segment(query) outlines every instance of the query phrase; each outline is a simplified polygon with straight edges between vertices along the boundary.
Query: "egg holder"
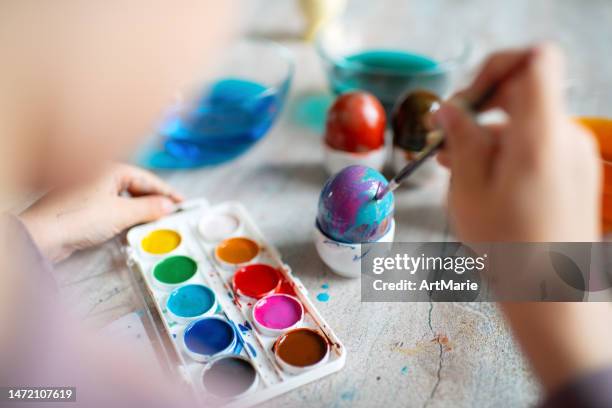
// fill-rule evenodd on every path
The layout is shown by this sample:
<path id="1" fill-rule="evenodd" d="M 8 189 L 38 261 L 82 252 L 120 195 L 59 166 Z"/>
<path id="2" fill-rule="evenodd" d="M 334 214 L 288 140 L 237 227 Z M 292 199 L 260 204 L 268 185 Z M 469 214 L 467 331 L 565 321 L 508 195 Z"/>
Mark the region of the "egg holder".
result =
<path id="1" fill-rule="evenodd" d="M 325 264 L 335 273 L 346 278 L 359 278 L 361 275 L 361 262 L 363 257 L 362 250 L 362 244 L 358 243 L 347 243 L 338 241 L 331 238 L 325 234 L 316 222 L 313 232 L 313 238 L 317 252 Z M 387 232 L 375 242 L 380 243 L 393 243 L 395 235 L 395 220 L 392 218 Z"/>
<path id="2" fill-rule="evenodd" d="M 128 265 L 132 271 L 141 274 L 144 286 L 162 325 L 161 335 L 168 337 L 162 342 L 172 349 L 166 351 L 175 355 L 173 371 L 177 372 L 188 385 L 203 406 L 213 406 L 246 407 L 255 405 L 338 371 L 345 365 L 346 349 L 308 298 L 308 292 L 299 279 L 293 275 L 290 267 L 282 261 L 280 253 L 267 242 L 244 206 L 236 202 L 227 202 L 212 206 L 204 198 L 184 203 L 179 211 L 154 222 L 134 227 L 127 232 L 127 247 Z M 261 333 L 253 317 L 253 307 L 257 300 L 236 294 L 231 281 L 236 269 L 219 263 L 215 258 L 214 251 L 218 242 L 205 242 L 199 230 L 199 220 L 212 212 L 226 213 L 236 216 L 240 221 L 238 230 L 229 235 L 251 238 L 259 244 L 260 252 L 255 262 L 269 264 L 278 270 L 282 278 L 281 292 L 295 297 L 303 306 L 303 318 L 296 327 L 313 329 L 319 333 L 328 345 L 328 353 L 320 363 L 298 370 L 292 369 L 274 354 L 274 344 L 283 334 Z M 236 355 L 251 362 L 256 372 L 256 380 L 247 392 L 230 399 L 220 399 L 206 392 L 202 380 L 203 375 L 213 362 L 222 356 L 215 353 L 207 362 L 197 361 L 191 357 L 183 341 L 183 335 L 187 326 L 199 318 L 180 320 L 166 309 L 166 303 L 172 288 L 159 287 L 153 276 L 153 267 L 163 258 L 175 255 L 186 255 L 198 262 L 197 271 L 193 277 L 178 285 L 201 284 L 213 290 L 216 295 L 216 310 L 211 316 L 224 318 L 233 326 L 236 336 L 236 343 L 225 353 Z M 140 244 L 144 236 L 156 229 L 173 229 L 181 235 L 180 246 L 164 255 L 153 255 L 145 252 Z"/>
<path id="3" fill-rule="evenodd" d="M 382 171 L 386 161 L 388 148 L 385 145 L 373 150 L 365 152 L 348 152 L 332 148 L 325 143 L 323 143 L 324 151 L 324 158 L 323 160 L 324 166 L 329 175 L 335 174 L 342 170 L 342 169 L 351 165 L 362 165 L 370 167 L 378 171 Z"/>

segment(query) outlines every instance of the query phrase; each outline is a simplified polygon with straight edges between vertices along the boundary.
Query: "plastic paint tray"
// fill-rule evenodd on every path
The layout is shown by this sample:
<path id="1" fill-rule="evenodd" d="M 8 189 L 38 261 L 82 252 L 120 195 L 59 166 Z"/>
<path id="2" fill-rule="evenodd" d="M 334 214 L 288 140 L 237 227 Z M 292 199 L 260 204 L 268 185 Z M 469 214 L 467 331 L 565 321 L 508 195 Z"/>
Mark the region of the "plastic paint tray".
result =
<path id="1" fill-rule="evenodd" d="M 180 374 L 204 405 L 218 405 L 221 401 L 205 393 L 202 383 L 202 373 L 207 364 L 195 361 L 185 352 L 182 335 L 187 325 L 175 322 L 166 309 L 166 302 L 172 290 L 161 288 L 153 279 L 153 266 L 165 256 L 151 256 L 141 249 L 141 239 L 155 229 L 171 229 L 180 233 L 182 238 L 180 246 L 166 256 L 186 255 L 198 262 L 198 273 L 185 284 L 199 283 L 210 287 L 217 295 L 218 307 L 215 316 L 224 317 L 232 323 L 238 336 L 238 343 L 232 352 L 249 359 L 255 368 L 258 379 L 255 389 L 238 398 L 222 401 L 227 406 L 250 406 L 261 403 L 281 394 L 340 370 L 344 365 L 346 358 L 345 348 L 308 298 L 307 291 L 299 279 L 294 277 L 289 266 L 283 263 L 277 250 L 267 242 L 244 207 L 238 202 L 227 202 L 211 207 L 206 200 L 199 199 L 184 203 L 181 210 L 158 221 L 134 227 L 128 231 L 128 264 L 133 271 L 142 274 L 141 284 L 161 319 L 160 332 L 166 353 L 170 356 L 170 367 Z M 308 370 L 295 374 L 288 373 L 277 363 L 273 350 L 273 344 L 279 336 L 266 336 L 258 331 L 252 317 L 252 308 L 256 300 L 242 297 L 234 292 L 231 282 L 235 270 L 222 267 L 215 259 L 214 253 L 217 243 L 206 242 L 199 231 L 199 221 L 213 211 L 234 215 L 240 222 L 239 230 L 231 235 L 251 238 L 259 244 L 261 250 L 256 262 L 268 264 L 278 269 L 285 287 L 303 304 L 304 318 L 300 326 L 317 330 L 329 343 L 329 357 L 327 361 Z"/>

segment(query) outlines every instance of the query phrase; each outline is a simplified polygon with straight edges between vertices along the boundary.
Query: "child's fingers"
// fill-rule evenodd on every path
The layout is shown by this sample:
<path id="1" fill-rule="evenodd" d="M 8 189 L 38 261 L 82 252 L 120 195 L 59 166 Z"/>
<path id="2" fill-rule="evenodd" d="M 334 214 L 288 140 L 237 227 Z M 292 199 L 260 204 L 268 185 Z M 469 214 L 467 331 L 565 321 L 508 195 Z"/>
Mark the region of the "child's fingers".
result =
<path id="1" fill-rule="evenodd" d="M 434 116 L 434 120 L 446 133 L 446 144 L 445 153 L 448 157 L 443 159 L 448 161 L 453 178 L 454 188 L 465 191 L 483 188 L 486 182 L 490 166 L 492 143 L 486 129 L 479 126 L 468 113 L 453 103 L 444 103 Z"/>
<path id="2" fill-rule="evenodd" d="M 520 49 L 518 50 L 509 50 L 493 54 L 486 60 L 478 74 L 471 85 L 467 88 L 456 94 L 457 99 L 462 100 L 468 103 L 472 104 L 479 100 L 489 89 L 497 84 L 501 80 L 523 59 L 532 51 L 529 49 Z M 482 108 L 488 109 L 494 106 L 494 98 Z"/>
<path id="3" fill-rule="evenodd" d="M 571 133 L 558 131 L 566 116 L 562 88 L 563 68 L 563 55 L 557 47 L 550 45 L 541 45 L 533 49 L 532 55 L 523 70 L 505 84 L 500 93 L 499 102 L 504 108 L 509 117 L 509 125 L 512 129 L 512 136 L 504 140 L 506 153 L 513 161 L 520 157 L 526 164 L 539 161 L 550 149 L 551 144 L 564 142 L 560 139 Z"/>
<path id="4" fill-rule="evenodd" d="M 545 122 L 552 117 L 564 113 L 563 83 L 564 67 L 564 58 L 560 48 L 551 44 L 543 44 L 532 49 L 531 55 L 524 69 L 509 81 L 507 89 L 502 90 L 501 95 L 504 99 L 503 103 L 509 116 L 520 123 L 528 123 L 537 118 L 538 123 Z"/>
<path id="5" fill-rule="evenodd" d="M 436 158 L 439 164 L 446 168 L 450 168 L 450 159 L 449 154 L 446 148 L 443 148 L 437 153 Z"/>
<path id="6" fill-rule="evenodd" d="M 141 223 L 153 221 L 173 212 L 176 210 L 176 204 L 170 198 L 159 195 L 149 195 L 140 197 L 119 197 L 114 211 L 116 215 L 115 225 L 119 231 L 134 225 Z"/>
<path id="7" fill-rule="evenodd" d="M 154 174 L 141 168 L 127 165 L 121 165 L 119 171 L 120 188 L 127 191 L 134 196 L 153 195 L 155 194 L 167 196 L 174 202 L 180 202 L 184 198 L 168 184 Z"/>
<path id="8" fill-rule="evenodd" d="M 494 145 L 498 143 L 499 138 L 506 127 L 506 124 L 497 124 L 481 125 L 481 126 L 486 132 L 489 136 Z M 443 167 L 450 168 L 450 153 L 446 143 L 437 153 L 436 158 Z"/>

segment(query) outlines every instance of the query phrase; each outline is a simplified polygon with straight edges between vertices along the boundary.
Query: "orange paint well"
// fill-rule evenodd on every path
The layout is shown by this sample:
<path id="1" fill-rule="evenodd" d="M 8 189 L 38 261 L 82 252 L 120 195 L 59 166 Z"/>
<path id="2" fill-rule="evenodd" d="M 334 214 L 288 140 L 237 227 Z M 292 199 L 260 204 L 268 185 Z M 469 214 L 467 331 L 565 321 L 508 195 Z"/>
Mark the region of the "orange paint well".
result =
<path id="1" fill-rule="evenodd" d="M 216 247 L 215 252 L 216 257 L 221 261 L 231 264 L 237 265 L 246 263 L 254 259 L 260 252 L 259 245 L 254 241 L 245 237 L 233 237 L 235 238 L 230 238 L 223 241 Z"/>

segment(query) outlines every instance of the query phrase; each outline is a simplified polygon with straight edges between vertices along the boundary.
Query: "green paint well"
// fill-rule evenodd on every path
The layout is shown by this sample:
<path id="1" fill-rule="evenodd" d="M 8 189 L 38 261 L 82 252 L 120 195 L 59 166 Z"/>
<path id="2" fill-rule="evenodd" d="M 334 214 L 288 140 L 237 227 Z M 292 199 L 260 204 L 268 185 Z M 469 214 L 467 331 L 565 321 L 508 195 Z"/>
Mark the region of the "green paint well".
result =
<path id="1" fill-rule="evenodd" d="M 185 282 L 195 275 L 197 268 L 197 263 L 192 259 L 186 256 L 182 256 L 173 256 L 165 259 L 156 265 L 153 272 L 154 277 L 159 281 L 166 284 L 179 284 Z"/>

